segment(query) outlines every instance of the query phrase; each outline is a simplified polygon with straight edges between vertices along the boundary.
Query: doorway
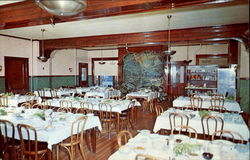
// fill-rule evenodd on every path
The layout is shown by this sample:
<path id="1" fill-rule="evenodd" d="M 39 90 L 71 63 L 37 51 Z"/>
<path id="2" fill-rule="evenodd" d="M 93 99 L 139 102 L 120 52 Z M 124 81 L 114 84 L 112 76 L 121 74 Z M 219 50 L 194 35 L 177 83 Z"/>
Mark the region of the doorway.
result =
<path id="1" fill-rule="evenodd" d="M 29 75 L 28 62 L 28 58 L 10 57 L 4 57 L 5 67 L 5 88 L 6 92 L 11 92 L 20 94 L 24 94 L 29 91 Z"/>
<path id="2" fill-rule="evenodd" d="M 79 63 L 79 85 L 82 87 L 87 87 L 88 85 L 88 63 Z"/>

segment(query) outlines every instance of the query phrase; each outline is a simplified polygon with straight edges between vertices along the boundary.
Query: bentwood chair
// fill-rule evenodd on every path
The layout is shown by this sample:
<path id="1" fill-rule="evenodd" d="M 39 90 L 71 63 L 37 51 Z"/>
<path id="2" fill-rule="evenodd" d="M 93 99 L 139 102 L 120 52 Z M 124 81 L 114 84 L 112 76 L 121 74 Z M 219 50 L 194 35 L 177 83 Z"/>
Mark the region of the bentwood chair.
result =
<path id="1" fill-rule="evenodd" d="M 79 147 L 80 153 L 83 160 L 86 159 L 84 153 L 82 143 L 83 145 L 84 132 L 85 126 L 87 119 L 87 117 L 86 116 L 82 116 L 73 122 L 71 126 L 71 135 L 69 138 L 62 142 L 57 145 L 56 148 L 57 160 L 59 160 L 59 154 L 60 148 L 62 148 L 66 150 L 69 155 L 70 160 L 75 160 L 76 156 L 76 147 Z"/>
<path id="2" fill-rule="evenodd" d="M 55 111 L 59 112 L 63 112 L 66 113 L 71 112 L 71 108 L 64 107 L 60 107 Z"/>
<path id="3" fill-rule="evenodd" d="M 174 133 L 174 131 L 177 131 L 178 134 L 182 134 L 184 132 L 184 133 L 188 132 L 188 136 L 191 138 L 193 138 L 197 139 L 197 135 L 198 137 L 197 132 L 194 128 L 193 128 L 189 126 L 181 125 L 179 126 L 175 126 L 171 131 L 171 135 L 175 134 Z M 194 134 L 194 136 L 191 135 Z M 183 131 L 184 129 L 185 131 Z"/>
<path id="4" fill-rule="evenodd" d="M 119 132 L 117 136 L 117 141 L 119 148 L 127 143 L 129 139 L 133 138 L 132 134 L 130 134 L 132 133 L 126 130 L 123 130 Z"/>
<path id="5" fill-rule="evenodd" d="M 214 132 L 212 136 L 212 141 L 216 140 L 217 139 L 222 139 L 232 141 L 233 143 L 240 142 L 242 145 L 244 142 L 243 138 L 239 133 L 235 132 L 226 130 L 218 130 Z"/>
<path id="6" fill-rule="evenodd" d="M 160 105 L 156 105 L 155 108 L 156 116 L 160 116 L 162 112 L 163 114 L 163 110 L 164 111 L 162 106 Z"/>
<path id="7" fill-rule="evenodd" d="M 201 119 L 202 127 L 203 131 L 203 135 L 204 139 L 208 139 L 211 134 L 218 130 L 223 130 L 224 125 L 224 121 L 221 117 L 209 115 L 205 116 L 204 115 Z"/>
<path id="8" fill-rule="evenodd" d="M 1 96 L 0 97 L 0 107 L 2 106 L 5 107 L 3 106 L 8 106 L 8 96 L 7 95 L 3 95 Z"/>
<path id="9" fill-rule="evenodd" d="M 28 92 L 24 95 L 31 96 L 37 96 L 32 92 Z"/>
<path id="10" fill-rule="evenodd" d="M 177 113 L 173 112 L 174 113 L 169 113 L 169 117 L 170 127 L 171 131 L 175 126 L 181 126 L 179 125 L 183 126 L 186 125 L 184 126 L 188 126 L 189 122 L 189 117 L 186 115 L 181 113 Z"/>
<path id="11" fill-rule="evenodd" d="M 135 122 L 136 117 L 135 113 L 136 115 L 135 106 L 135 101 L 132 100 L 129 104 L 127 108 L 127 110 L 123 111 L 120 115 L 120 128 L 123 129 L 128 129 L 129 127 L 130 126 L 133 130 L 134 128 L 134 127 L 132 123 L 133 122 Z"/>
<path id="12" fill-rule="evenodd" d="M 113 96 L 115 95 L 111 96 L 110 95 L 109 99 L 120 100 L 122 98 L 119 96 Z"/>
<path id="13" fill-rule="evenodd" d="M 72 109 L 73 105 L 72 102 L 67 100 L 60 100 L 59 103 L 60 103 L 60 107 L 67 107 L 65 108 L 71 107 Z"/>
<path id="14" fill-rule="evenodd" d="M 6 155 L 8 157 L 10 156 L 10 152 L 9 154 L 8 149 L 9 147 L 14 145 L 15 128 L 13 123 L 7 120 L 1 120 L 0 118 L 0 159 L 5 159 Z"/>
<path id="15" fill-rule="evenodd" d="M 35 109 L 36 108 L 43 110 L 47 109 L 47 106 L 42 104 L 34 104 L 34 106 L 33 104 L 31 108 Z"/>
<path id="16" fill-rule="evenodd" d="M 93 108 L 93 104 L 89 102 L 81 102 L 80 104 L 81 108 L 82 108 L 86 109 L 87 113 L 93 113 L 94 112 Z"/>
<path id="17" fill-rule="evenodd" d="M 107 129 L 109 140 L 110 138 L 111 132 L 111 128 L 113 124 L 114 126 L 115 128 L 117 124 L 118 125 L 117 123 L 116 125 L 117 119 L 117 117 L 115 112 L 112 112 L 112 106 L 110 104 L 106 103 L 100 103 L 99 106 L 99 117 L 103 126 L 103 128 L 106 128 Z"/>
<path id="18" fill-rule="evenodd" d="M 189 107 L 193 110 L 201 110 L 202 108 L 203 99 L 199 97 L 193 96 L 191 97 L 190 98 L 190 106 Z"/>
<path id="19" fill-rule="evenodd" d="M 17 126 L 20 139 L 21 149 L 21 159 L 23 160 L 27 159 L 29 160 L 33 159 L 35 160 L 46 159 L 51 159 L 51 157 L 49 149 L 47 149 L 47 145 L 41 145 L 37 140 L 38 138 L 36 129 L 34 127 L 24 124 L 18 124 Z"/>
<path id="20" fill-rule="evenodd" d="M 219 110 L 221 112 L 224 110 L 226 110 L 224 106 L 224 99 L 222 98 L 211 98 L 210 102 L 211 104 L 212 105 L 208 108 L 214 110 Z"/>
<path id="21" fill-rule="evenodd" d="M 157 102 L 157 98 L 154 98 L 150 100 L 149 103 L 149 109 L 151 113 L 153 113 L 155 109 L 155 106 Z"/>
<path id="22" fill-rule="evenodd" d="M 40 97 L 45 97 L 45 90 L 43 89 L 39 89 L 40 90 L 37 90 L 39 98 Z"/>
<path id="23" fill-rule="evenodd" d="M 58 94 L 57 93 L 57 89 L 51 89 L 50 91 L 52 99 L 53 98 L 59 98 Z"/>
<path id="24" fill-rule="evenodd" d="M 24 107 L 26 109 L 31 109 L 32 107 L 30 103 L 26 102 L 25 102 L 23 103 L 22 103 L 20 107 Z"/>

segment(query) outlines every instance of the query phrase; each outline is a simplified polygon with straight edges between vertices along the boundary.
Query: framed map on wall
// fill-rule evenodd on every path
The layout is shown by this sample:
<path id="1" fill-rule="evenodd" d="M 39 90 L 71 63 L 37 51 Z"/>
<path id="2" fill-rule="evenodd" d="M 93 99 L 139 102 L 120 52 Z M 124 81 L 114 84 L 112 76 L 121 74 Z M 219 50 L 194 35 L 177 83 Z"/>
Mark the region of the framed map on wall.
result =
<path id="1" fill-rule="evenodd" d="M 208 65 L 215 64 L 219 66 L 220 68 L 224 68 L 228 67 L 229 63 L 228 65 L 228 54 L 220 54 L 216 55 L 196 55 L 196 65 Z"/>

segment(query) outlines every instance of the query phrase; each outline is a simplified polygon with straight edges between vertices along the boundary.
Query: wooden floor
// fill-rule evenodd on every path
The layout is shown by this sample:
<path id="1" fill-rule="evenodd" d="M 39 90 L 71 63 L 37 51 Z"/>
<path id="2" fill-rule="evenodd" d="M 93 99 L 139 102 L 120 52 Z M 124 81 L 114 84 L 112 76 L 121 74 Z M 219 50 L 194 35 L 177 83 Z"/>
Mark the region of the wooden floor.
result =
<path id="1" fill-rule="evenodd" d="M 86 156 L 86 160 L 107 160 L 109 156 L 113 153 L 118 150 L 118 146 L 116 140 L 116 134 L 117 133 L 113 132 L 110 139 L 108 139 L 108 135 L 105 133 L 101 133 L 101 134 L 97 136 L 97 141 L 96 154 L 91 153 L 87 148 L 85 144 L 84 146 L 84 152 Z M 154 123 L 155 123 L 156 116 L 148 111 L 144 111 L 140 108 L 139 107 L 138 114 L 138 120 L 137 125 L 136 125 L 134 130 L 129 129 L 134 134 L 132 135 L 136 135 L 137 134 L 137 130 L 146 129 L 148 129 L 152 131 Z M 69 158 L 65 152 L 61 150 L 60 153 L 60 160 L 68 160 Z M 81 160 L 81 157 L 79 152 L 77 150 L 77 155 L 75 159 L 77 160 Z"/>

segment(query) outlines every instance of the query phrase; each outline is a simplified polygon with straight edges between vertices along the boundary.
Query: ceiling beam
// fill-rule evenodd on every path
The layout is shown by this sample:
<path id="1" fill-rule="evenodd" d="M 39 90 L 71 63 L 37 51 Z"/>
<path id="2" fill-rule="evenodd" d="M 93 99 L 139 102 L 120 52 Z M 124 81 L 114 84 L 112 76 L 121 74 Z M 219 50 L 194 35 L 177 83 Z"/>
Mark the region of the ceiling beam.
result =
<path id="1" fill-rule="evenodd" d="M 58 23 L 74 21 L 79 20 L 90 19 L 102 17 L 114 16 L 135 13 L 146 12 L 158 10 L 174 9 L 179 8 L 190 7 L 195 8 L 193 7 L 220 6 L 225 6 L 239 4 L 248 4 L 248 0 L 187 0 L 150 0 L 103 0 L 88 0 L 88 7 L 84 11 L 79 14 L 75 16 L 66 17 L 54 16 L 50 14 L 43 10 L 35 4 L 34 0 L 27 0 L 22 2 L 6 5 L 0 6 L 0 29 L 8 29 L 22 27 L 41 25 L 54 23 Z"/>

